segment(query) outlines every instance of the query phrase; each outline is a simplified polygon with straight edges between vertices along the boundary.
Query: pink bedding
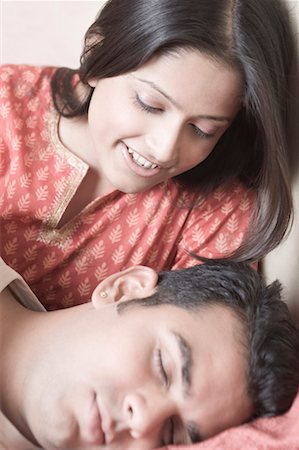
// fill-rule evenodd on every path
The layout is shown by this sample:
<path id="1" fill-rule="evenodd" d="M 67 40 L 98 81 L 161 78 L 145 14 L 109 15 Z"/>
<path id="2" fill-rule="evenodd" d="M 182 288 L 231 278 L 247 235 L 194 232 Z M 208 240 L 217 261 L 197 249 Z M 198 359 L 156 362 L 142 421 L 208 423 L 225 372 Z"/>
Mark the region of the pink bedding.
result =
<path id="1" fill-rule="evenodd" d="M 241 426 L 227 430 L 218 435 L 199 444 L 195 444 L 192 446 L 172 446 L 164 447 L 163 450 L 255 450 L 299 450 L 299 392 L 291 408 L 285 415 L 273 418 L 265 418 L 259 419 L 250 424 L 245 424 Z"/>

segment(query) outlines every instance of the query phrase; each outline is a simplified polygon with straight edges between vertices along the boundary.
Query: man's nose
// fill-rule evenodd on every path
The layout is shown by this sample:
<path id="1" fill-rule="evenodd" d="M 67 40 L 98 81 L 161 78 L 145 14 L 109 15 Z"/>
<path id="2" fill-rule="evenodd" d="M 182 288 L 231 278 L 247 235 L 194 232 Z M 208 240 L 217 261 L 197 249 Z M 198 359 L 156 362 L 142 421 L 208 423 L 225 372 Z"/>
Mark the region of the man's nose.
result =
<path id="1" fill-rule="evenodd" d="M 124 405 L 129 431 L 132 437 L 136 439 L 156 434 L 161 428 L 166 421 L 174 415 L 174 406 L 171 400 L 162 395 L 151 395 L 147 397 L 142 394 L 135 393 L 127 396 Z"/>
<path id="2" fill-rule="evenodd" d="M 175 123 L 163 123 L 156 125 L 146 137 L 146 144 L 150 151 L 151 155 L 157 164 L 166 167 L 172 167 L 178 160 L 181 146 L 182 132 L 179 124 Z"/>

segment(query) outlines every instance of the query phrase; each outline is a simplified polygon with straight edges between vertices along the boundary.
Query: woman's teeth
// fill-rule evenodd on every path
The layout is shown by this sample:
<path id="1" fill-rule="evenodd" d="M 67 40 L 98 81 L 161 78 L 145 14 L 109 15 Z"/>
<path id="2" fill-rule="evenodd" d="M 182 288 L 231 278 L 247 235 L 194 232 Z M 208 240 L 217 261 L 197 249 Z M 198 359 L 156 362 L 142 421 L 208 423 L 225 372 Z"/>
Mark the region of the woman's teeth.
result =
<path id="1" fill-rule="evenodd" d="M 158 165 L 156 164 L 154 164 L 147 160 L 143 157 L 128 147 L 127 146 L 129 154 L 131 154 L 132 158 L 136 164 L 147 169 L 154 169 L 158 167 Z"/>

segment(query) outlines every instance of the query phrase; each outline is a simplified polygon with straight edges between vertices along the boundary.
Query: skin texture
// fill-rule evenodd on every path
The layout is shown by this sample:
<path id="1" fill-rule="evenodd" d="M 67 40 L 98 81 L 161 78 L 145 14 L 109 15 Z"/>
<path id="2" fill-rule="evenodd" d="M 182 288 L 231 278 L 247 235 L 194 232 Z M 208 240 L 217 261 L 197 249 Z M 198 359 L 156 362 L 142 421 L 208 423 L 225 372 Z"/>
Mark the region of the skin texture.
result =
<path id="1" fill-rule="evenodd" d="M 138 266 L 113 275 L 99 285 L 90 303 L 64 310 L 47 313 L 38 313 L 27 310 L 11 299 L 3 303 L 6 313 L 4 335 L 10 351 L 2 351 L 3 367 L 8 368 L 2 372 L 3 403 L 6 414 L 28 439 L 46 449 L 121 449 L 148 450 L 170 443 L 192 443 L 186 428 L 192 429 L 193 440 L 208 438 L 228 427 L 236 425 L 248 419 L 251 414 L 251 404 L 246 392 L 246 352 L 241 343 L 242 337 L 239 321 L 230 310 L 222 306 L 209 306 L 195 312 L 186 311 L 172 305 L 164 305 L 149 308 L 135 307 L 121 314 L 117 312 L 115 302 L 137 297 L 148 297 L 156 288 L 157 274 L 151 269 Z M 189 374 L 182 377 L 182 369 L 186 362 L 183 355 L 189 360 Z"/>
<path id="2" fill-rule="evenodd" d="M 87 117 L 72 119 L 61 118 L 59 129 L 60 136 L 65 145 L 90 164 L 91 169 L 85 185 L 81 186 L 81 191 L 89 192 L 90 201 L 98 195 L 104 195 L 116 189 L 131 193 L 143 191 L 159 183 L 184 172 L 200 163 L 208 156 L 239 110 L 243 91 L 242 78 L 235 70 L 196 51 L 180 51 L 154 58 L 137 70 L 116 77 L 89 80 L 94 89 Z M 150 163 L 158 166 L 154 169 L 144 169 L 134 163 L 127 150 L 129 147 Z M 77 196 L 76 204 L 80 202 Z"/>

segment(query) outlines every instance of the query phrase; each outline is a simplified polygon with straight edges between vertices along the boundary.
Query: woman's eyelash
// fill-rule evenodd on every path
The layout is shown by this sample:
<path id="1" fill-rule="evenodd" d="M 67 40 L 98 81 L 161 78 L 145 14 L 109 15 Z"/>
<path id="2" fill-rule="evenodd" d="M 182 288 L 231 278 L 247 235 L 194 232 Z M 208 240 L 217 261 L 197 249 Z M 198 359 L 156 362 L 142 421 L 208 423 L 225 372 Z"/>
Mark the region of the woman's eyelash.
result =
<path id="1" fill-rule="evenodd" d="M 161 350 L 159 349 L 157 349 L 155 353 L 155 362 L 157 366 L 159 373 L 162 379 L 166 386 L 168 383 L 168 376 L 165 369 L 163 364 Z"/>
<path id="2" fill-rule="evenodd" d="M 206 139 L 212 138 L 213 136 L 213 134 L 206 133 L 199 128 L 193 124 L 190 124 L 196 134 L 200 137 Z"/>
<path id="3" fill-rule="evenodd" d="M 138 95 L 137 93 L 134 97 L 134 103 L 142 110 L 149 113 L 158 113 L 162 111 L 160 108 L 157 108 L 149 105 L 143 102 Z"/>

